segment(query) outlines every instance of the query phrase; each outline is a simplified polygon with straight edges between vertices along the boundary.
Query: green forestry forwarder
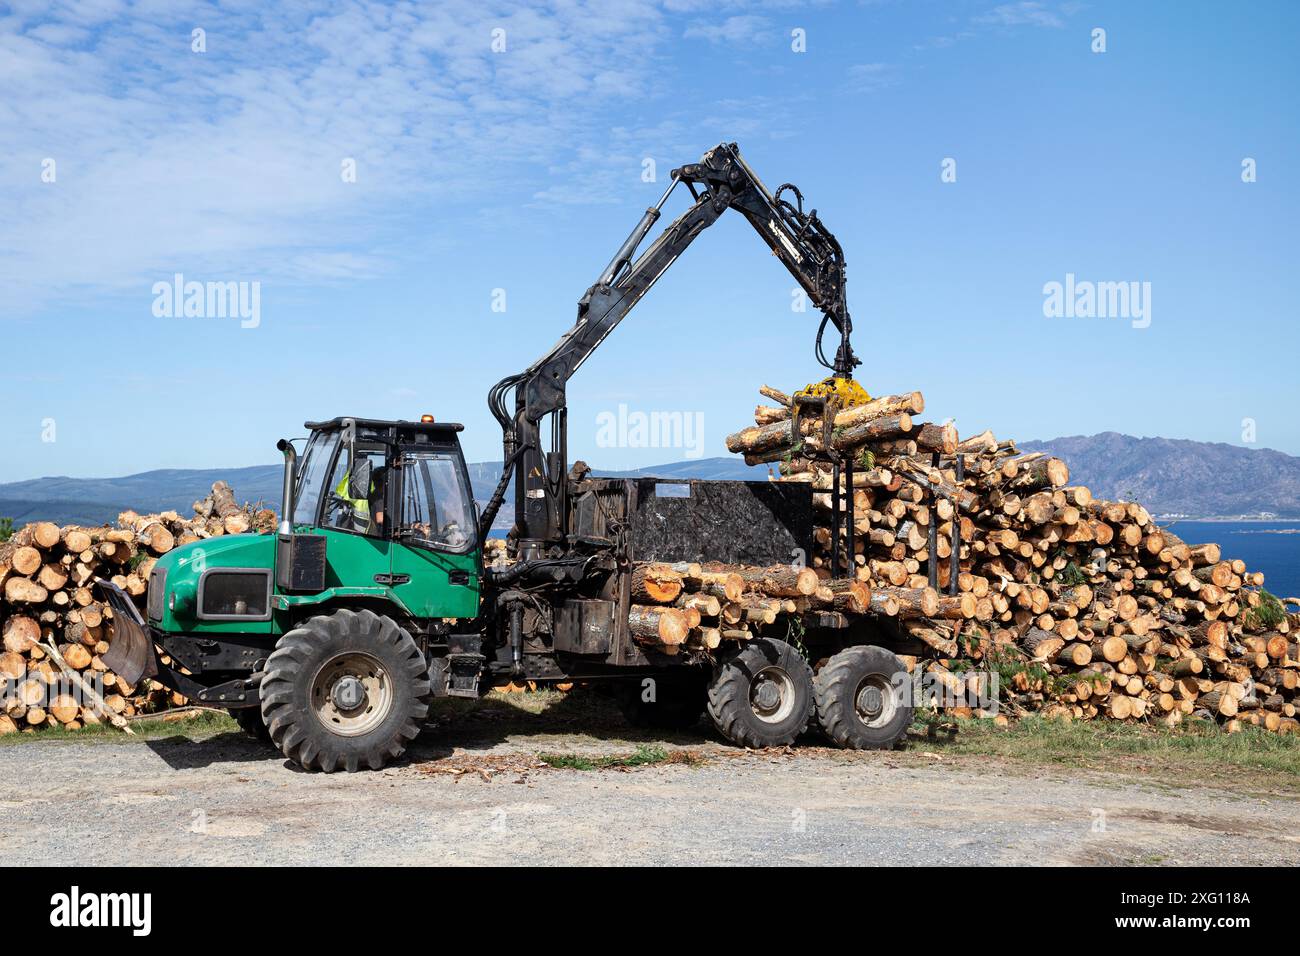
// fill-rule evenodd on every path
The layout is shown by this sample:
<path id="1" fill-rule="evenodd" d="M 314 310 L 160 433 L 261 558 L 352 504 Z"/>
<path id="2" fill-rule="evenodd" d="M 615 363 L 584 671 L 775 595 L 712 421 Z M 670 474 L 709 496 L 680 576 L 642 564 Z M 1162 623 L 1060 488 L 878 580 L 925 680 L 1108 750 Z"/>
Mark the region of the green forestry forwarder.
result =
<path id="1" fill-rule="evenodd" d="M 833 741 L 848 748 L 891 747 L 904 735 L 913 707 L 891 682 L 904 666 L 884 645 L 896 636 L 877 620 L 825 613 L 793 644 L 770 636 L 672 655 L 634 641 L 627 621 L 633 560 L 780 564 L 812 551 L 811 489 L 799 483 L 689 481 L 660 496 L 656 479 L 600 479 L 567 462 L 566 382 L 694 239 L 729 208 L 745 217 L 822 313 L 815 354 L 830 376 L 796 394 L 796 414 L 822 417 L 868 398 L 854 379 L 842 248 L 792 184 L 770 194 L 731 143 L 672 173 L 672 181 L 579 302 L 577 322 L 538 362 L 492 387 L 488 403 L 504 432 L 502 479 L 480 514 L 472 495 L 457 425 L 432 419 L 393 422 L 346 416 L 310 423 L 303 453 L 281 439 L 285 482 L 277 532 L 213 537 L 178 548 L 159 558 L 150 577 L 145 615 L 111 582 L 98 581 L 115 613 L 107 666 L 132 683 L 150 677 L 201 703 L 227 708 L 247 731 L 268 740 L 300 766 L 321 771 L 375 769 L 400 756 L 422 728 L 433 696 L 475 697 L 508 680 L 609 682 L 634 721 L 662 728 L 692 726 L 706 709 L 722 735 L 742 746 L 761 747 L 790 744 L 814 719 Z M 513 565 L 485 569 L 483 545 L 513 477 L 515 520 L 508 537 Z M 853 497 L 835 491 L 833 574 L 852 574 Z M 692 205 L 638 255 L 638 249 L 678 185 L 690 191 Z M 821 349 L 828 324 L 840 334 L 833 362 Z M 835 460 L 834 468 L 852 488 L 852 461 Z"/>

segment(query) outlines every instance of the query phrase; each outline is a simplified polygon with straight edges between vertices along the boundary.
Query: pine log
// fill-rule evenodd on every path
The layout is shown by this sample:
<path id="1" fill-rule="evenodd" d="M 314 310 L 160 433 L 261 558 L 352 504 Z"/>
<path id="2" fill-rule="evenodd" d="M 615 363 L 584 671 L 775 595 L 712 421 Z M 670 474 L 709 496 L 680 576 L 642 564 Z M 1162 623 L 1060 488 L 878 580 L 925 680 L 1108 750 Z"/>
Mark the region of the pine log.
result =
<path id="1" fill-rule="evenodd" d="M 27 653 L 38 641 L 40 637 L 40 627 L 35 618 L 20 614 L 13 614 L 6 618 L 3 627 L 3 644 L 5 651 L 21 654 Z"/>
<path id="2" fill-rule="evenodd" d="M 643 643 L 673 646 L 683 644 L 689 631 L 688 618 L 684 612 L 674 608 L 651 606 L 632 605 L 629 609 L 629 627 L 633 636 L 638 642 Z"/>
<path id="3" fill-rule="evenodd" d="M 975 617 L 977 612 L 977 599 L 974 594 L 967 592 L 952 596 L 940 596 L 937 600 L 937 610 L 929 616 L 945 619 L 970 619 Z"/>
<path id="4" fill-rule="evenodd" d="M 950 633 L 917 621 L 908 621 L 903 623 L 905 632 L 912 637 L 923 642 L 941 654 L 950 657 L 956 656 L 958 652 L 958 644 L 952 638 Z"/>
<path id="5" fill-rule="evenodd" d="M 653 564 L 634 568 L 631 577 L 631 594 L 633 601 L 644 603 L 669 604 L 676 600 L 683 590 L 683 576 L 663 565 Z"/>
<path id="6" fill-rule="evenodd" d="M 1058 487 L 1068 483 L 1069 469 L 1061 459 L 1046 457 L 1032 462 L 1020 470 L 1016 477 L 1010 480 L 1009 487 L 1020 490 L 1041 488 L 1045 486 Z"/>
<path id="7" fill-rule="evenodd" d="M 897 437 L 905 435 L 913 429 L 912 420 L 907 413 L 868 420 L 836 432 L 832 435 L 832 444 L 834 448 L 842 450 L 855 448 L 868 442 Z"/>
<path id="8" fill-rule="evenodd" d="M 724 601 L 733 602 L 739 601 L 744 592 L 745 583 L 743 578 L 733 571 L 717 571 L 707 570 L 685 580 L 686 588 L 693 593 L 711 594 Z"/>
<path id="9" fill-rule="evenodd" d="M 918 391 L 904 394 L 880 397 L 839 412 L 833 421 L 836 428 L 849 428 L 871 420 L 891 416 L 921 414 L 925 409 L 923 394 Z"/>
<path id="10" fill-rule="evenodd" d="M 798 568 L 786 565 L 766 567 L 740 566 L 735 571 L 747 585 L 769 596 L 778 597 L 805 597 L 813 594 L 819 585 L 816 572 L 810 568 Z"/>
<path id="11" fill-rule="evenodd" d="M 956 452 L 958 441 L 958 435 L 956 427 L 952 423 L 938 424 L 926 423 L 919 426 L 910 437 L 915 441 L 918 449 L 951 456 Z"/>
<path id="12" fill-rule="evenodd" d="M 898 606 L 898 616 L 905 618 L 927 617 L 932 618 L 938 613 L 939 601 L 937 592 L 930 587 L 912 588 L 890 588 L 873 589 L 873 594 L 883 594 L 895 600 Z"/>
<path id="13" fill-rule="evenodd" d="M 11 604 L 39 604 L 45 602 L 49 595 L 47 589 L 25 577 L 14 577 L 5 581 L 4 588 L 4 599 Z"/>

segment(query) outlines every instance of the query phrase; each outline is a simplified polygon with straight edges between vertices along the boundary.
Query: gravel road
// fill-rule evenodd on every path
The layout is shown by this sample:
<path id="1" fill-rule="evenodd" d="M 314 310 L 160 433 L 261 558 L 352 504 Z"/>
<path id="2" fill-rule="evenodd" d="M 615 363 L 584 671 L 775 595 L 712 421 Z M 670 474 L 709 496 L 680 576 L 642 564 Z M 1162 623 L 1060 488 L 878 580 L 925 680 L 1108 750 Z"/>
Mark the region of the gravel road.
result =
<path id="1" fill-rule="evenodd" d="M 426 732 L 407 762 L 381 772 L 327 776 L 294 770 L 278 755 L 235 732 L 200 739 L 28 741 L 0 747 L 0 813 L 10 834 L 22 834 L 24 861 L 88 865 L 143 861 L 228 864 L 723 864 L 1295 864 L 1300 861 L 1300 801 L 1287 794 L 1250 795 L 1147 775 L 1137 778 L 916 752 L 848 753 L 810 745 L 780 752 L 743 752 L 722 745 L 701 730 L 674 737 L 668 749 L 684 762 L 591 771 L 552 768 L 537 760 L 538 753 L 625 754 L 647 740 L 621 727 L 597 730 L 526 714 L 501 719 L 454 719 Z"/>

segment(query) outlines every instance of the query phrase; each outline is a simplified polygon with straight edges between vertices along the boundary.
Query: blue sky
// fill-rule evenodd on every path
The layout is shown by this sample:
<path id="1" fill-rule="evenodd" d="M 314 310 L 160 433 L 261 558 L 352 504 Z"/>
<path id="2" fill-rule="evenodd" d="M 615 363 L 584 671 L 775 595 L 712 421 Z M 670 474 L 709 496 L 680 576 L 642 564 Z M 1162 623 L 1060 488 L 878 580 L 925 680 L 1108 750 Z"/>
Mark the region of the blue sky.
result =
<path id="1" fill-rule="evenodd" d="M 372 4 L 97 2 L 0 4 L 0 341 L 4 342 L 0 482 L 44 475 L 111 476 L 161 467 L 226 467 L 275 461 L 274 439 L 301 434 L 302 421 L 341 414 L 462 420 L 470 460 L 499 458 L 500 434 L 483 401 L 490 384 L 534 360 L 574 321 L 575 303 L 675 167 L 733 139 L 769 186 L 793 180 L 845 246 L 860 379 L 873 394 L 922 389 L 931 418 L 1024 440 L 1107 430 L 1243 444 L 1243 419 L 1254 420 L 1255 445 L 1299 454 L 1296 303 L 1298 5 L 1290 3 L 742 3 Z M 811 354 L 816 315 L 791 313 L 791 279 L 737 214 L 705 232 L 570 384 L 571 455 L 613 468 L 682 459 L 681 449 L 597 447 L 598 415 L 618 408 L 702 414 L 705 454 L 724 454 L 724 435 L 749 423 L 760 382 L 792 389 L 820 376 Z M 154 284 L 179 272 L 189 280 L 259 282 L 261 321 L 154 316 Z M 1046 318 L 1043 286 L 1069 274 L 1088 281 L 1151 283 L 1149 328 L 1122 318 Z M 658 182 L 642 182 L 644 159 L 656 160 Z M 946 158 L 956 160 L 956 182 L 940 181 Z M 1257 181 L 1242 182 L 1243 159 L 1255 160 Z M 506 311 L 493 312 L 493 289 L 505 289 Z M 1096 27 L 1105 29 L 1105 53 L 1091 51 Z M 339 175 L 347 158 L 356 161 L 355 183 Z M 805 33 L 806 52 L 792 50 L 792 30 Z"/>

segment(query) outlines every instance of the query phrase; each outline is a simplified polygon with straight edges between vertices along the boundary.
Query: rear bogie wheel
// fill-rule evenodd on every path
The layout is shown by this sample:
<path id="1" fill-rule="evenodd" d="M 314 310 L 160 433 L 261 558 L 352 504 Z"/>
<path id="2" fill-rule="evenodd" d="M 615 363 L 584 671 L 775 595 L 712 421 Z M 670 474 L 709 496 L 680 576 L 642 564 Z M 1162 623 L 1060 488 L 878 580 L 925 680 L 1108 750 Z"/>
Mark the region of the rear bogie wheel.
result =
<path id="1" fill-rule="evenodd" d="M 913 720 L 914 707 L 909 695 L 910 682 L 906 680 L 906 668 L 898 657 L 884 648 L 875 646 L 856 646 L 842 650 L 830 658 L 818 672 L 814 684 L 817 718 L 822 731 L 833 744 L 850 749 L 890 749 L 902 740 Z"/>
<path id="2" fill-rule="evenodd" d="M 414 640 L 392 620 L 368 610 L 340 609 L 326 616 L 313 617 L 284 635 L 268 659 L 260 687 L 262 715 L 273 743 L 289 758 L 304 768 L 321 771 L 375 769 L 402 755 L 425 721 L 432 693 L 426 662 Z"/>
<path id="3" fill-rule="evenodd" d="M 709 688 L 707 709 L 716 729 L 729 740 L 744 747 L 761 748 L 789 745 L 805 730 L 813 710 L 811 668 L 797 650 L 786 642 L 769 638 L 759 638 L 749 642 L 738 652 L 721 663 L 716 670 Z"/>

